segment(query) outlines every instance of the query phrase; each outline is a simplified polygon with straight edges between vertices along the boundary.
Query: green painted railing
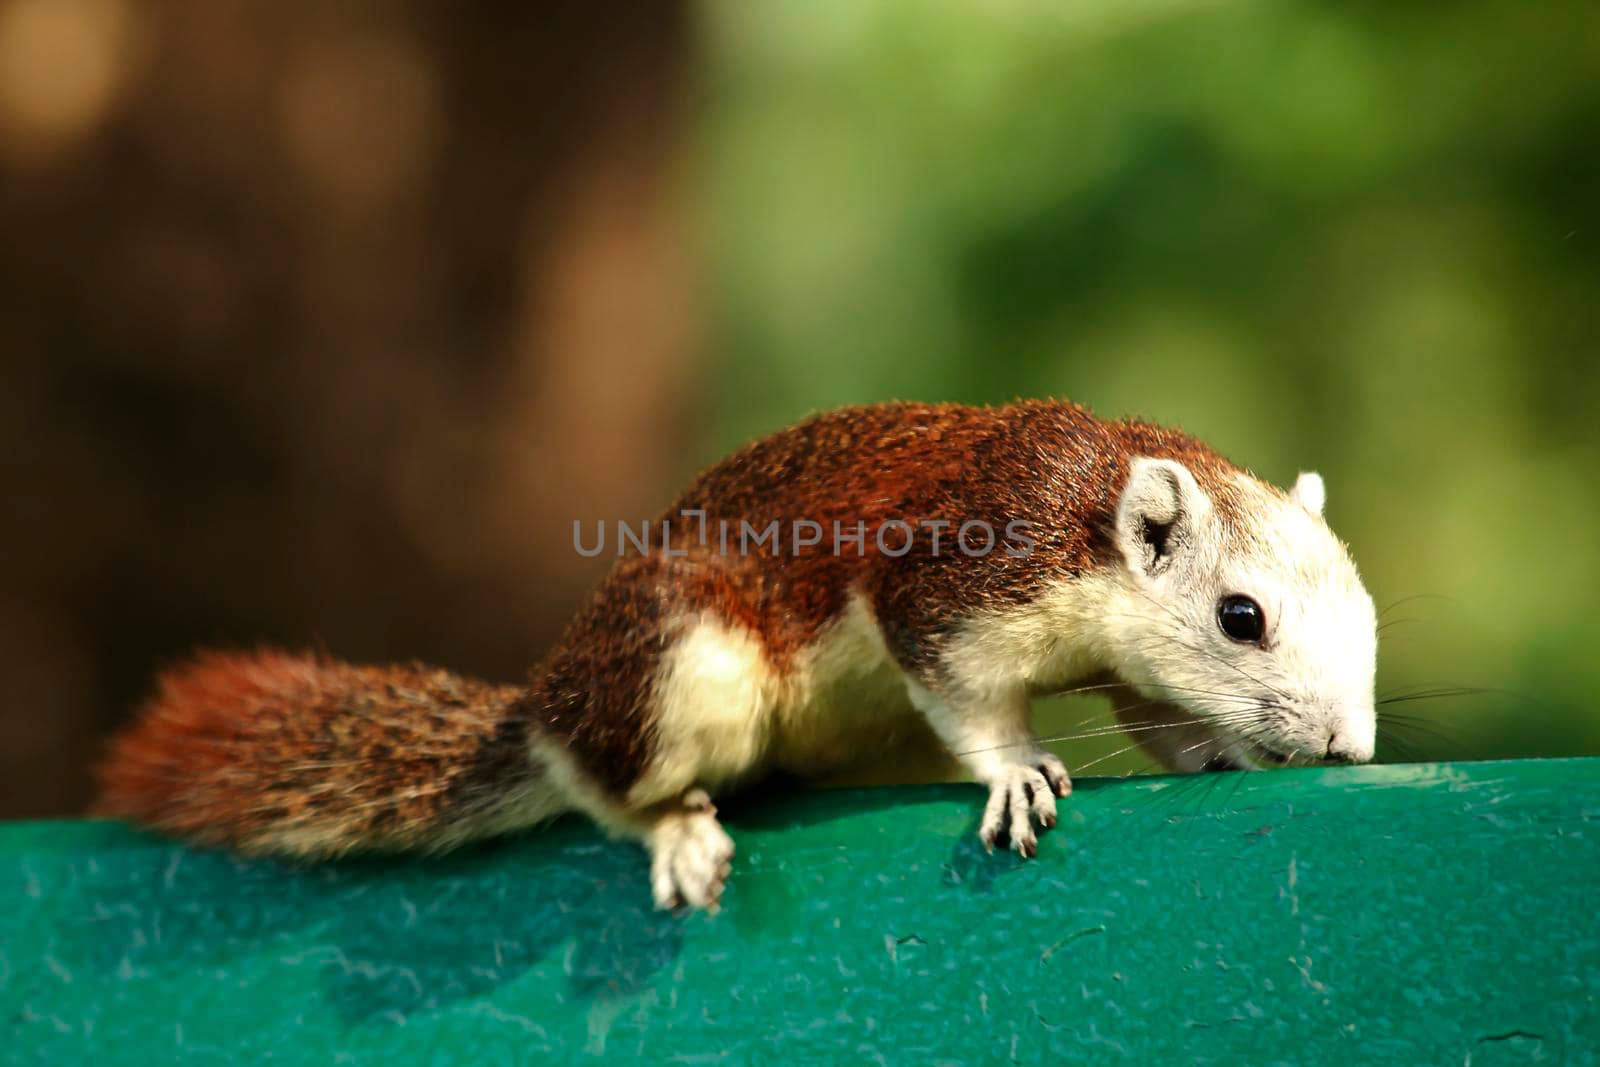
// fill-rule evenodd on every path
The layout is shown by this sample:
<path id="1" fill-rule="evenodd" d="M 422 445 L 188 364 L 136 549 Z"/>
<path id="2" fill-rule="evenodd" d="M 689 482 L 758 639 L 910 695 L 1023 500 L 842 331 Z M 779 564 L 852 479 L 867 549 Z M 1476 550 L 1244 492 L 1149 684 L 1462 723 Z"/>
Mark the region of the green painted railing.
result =
<path id="1" fill-rule="evenodd" d="M 19 1063 L 435 1063 L 487 1065 L 597 1059 L 700 1063 L 939 1063 L 1070 1062 L 1460 1064 L 1600 1062 L 1600 759 L 1283 771 L 1246 775 L 1082 781 L 1032 863 L 981 852 L 972 833 L 982 797 L 975 787 L 860 790 L 748 802 L 728 818 L 739 852 L 722 914 L 676 917 L 650 911 L 644 856 L 575 822 L 445 858 L 295 868 L 188 850 L 102 822 L 0 826 L 0 1060 Z"/>

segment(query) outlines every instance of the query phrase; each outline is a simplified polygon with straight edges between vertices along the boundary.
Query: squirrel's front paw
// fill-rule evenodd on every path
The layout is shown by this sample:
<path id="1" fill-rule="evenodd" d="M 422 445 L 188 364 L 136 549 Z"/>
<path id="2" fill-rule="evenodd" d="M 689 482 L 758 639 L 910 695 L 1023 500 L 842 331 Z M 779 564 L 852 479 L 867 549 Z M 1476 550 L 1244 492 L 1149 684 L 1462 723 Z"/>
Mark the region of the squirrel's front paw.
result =
<path id="1" fill-rule="evenodd" d="M 1055 798 L 1070 793 L 1070 781 L 1066 769 L 1059 759 L 1047 753 L 1040 753 L 1028 763 L 1010 766 L 989 783 L 991 791 L 979 828 L 979 835 L 986 848 L 992 850 L 1001 837 L 1008 838 L 1011 848 L 1025 859 L 1037 854 L 1037 839 L 1033 822 L 1046 829 L 1055 825 L 1057 818 Z"/>
<path id="2" fill-rule="evenodd" d="M 729 874 L 734 850 L 733 843 L 721 827 L 709 798 L 703 791 L 695 790 L 685 797 L 682 809 L 663 815 L 648 835 L 647 844 L 651 854 L 651 876 L 653 897 L 658 908 L 672 909 L 686 905 L 716 912 Z"/>

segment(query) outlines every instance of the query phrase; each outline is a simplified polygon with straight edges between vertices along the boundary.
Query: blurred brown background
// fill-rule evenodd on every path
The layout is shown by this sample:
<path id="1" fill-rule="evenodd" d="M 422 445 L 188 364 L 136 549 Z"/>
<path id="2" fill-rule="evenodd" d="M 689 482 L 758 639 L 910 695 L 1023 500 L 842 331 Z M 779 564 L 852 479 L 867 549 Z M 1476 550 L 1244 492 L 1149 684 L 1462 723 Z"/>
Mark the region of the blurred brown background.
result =
<path id="1" fill-rule="evenodd" d="M 601 565 L 570 551 L 572 516 L 652 514 L 693 410 L 694 269 L 672 204 L 692 45 L 689 11 L 682 3 L 291 3 L 238 0 L 161 4 L 111 0 L 10 0 L 0 5 L 0 435 L 7 509 L 0 605 L 0 817 L 71 813 L 87 800 L 92 747 L 146 687 L 153 667 L 197 644 L 317 643 L 352 658 L 426 658 L 498 679 L 519 679 Z"/>

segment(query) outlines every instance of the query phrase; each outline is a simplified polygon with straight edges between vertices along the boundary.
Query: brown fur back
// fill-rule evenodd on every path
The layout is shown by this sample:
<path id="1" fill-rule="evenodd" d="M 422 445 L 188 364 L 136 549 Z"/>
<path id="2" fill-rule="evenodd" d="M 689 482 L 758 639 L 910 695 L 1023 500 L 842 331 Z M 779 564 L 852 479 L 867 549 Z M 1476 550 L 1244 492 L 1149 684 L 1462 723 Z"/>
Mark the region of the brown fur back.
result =
<path id="1" fill-rule="evenodd" d="M 1108 533 L 1131 460 L 1142 455 L 1182 461 L 1225 511 L 1230 501 L 1235 468 L 1207 445 L 1179 431 L 1133 421 L 1104 421 L 1071 402 L 1035 400 L 994 408 L 948 404 L 892 403 L 830 411 L 756 442 L 703 473 L 663 517 L 673 521 L 676 542 L 695 558 L 697 533 L 676 516 L 684 509 L 704 509 L 712 530 L 724 519 L 760 527 L 775 520 L 786 532 L 795 519 L 821 523 L 824 541 L 800 554 L 700 554 L 699 565 L 682 591 L 691 601 L 760 634 L 769 653 L 780 666 L 837 616 L 852 590 L 869 596 L 905 664 L 916 666 L 937 652 L 934 639 L 946 625 L 976 611 L 1024 602 L 1049 581 L 1104 565 L 1113 553 Z M 998 550 L 976 559 L 955 550 L 960 524 L 978 520 L 1000 535 L 1012 520 L 1029 521 L 1034 548 L 1024 557 Z M 906 522 L 917 530 L 911 550 L 896 558 L 878 552 L 872 533 L 888 521 Z M 833 551 L 834 522 L 843 530 L 866 527 L 864 550 Z M 939 552 L 923 522 L 945 522 Z"/>

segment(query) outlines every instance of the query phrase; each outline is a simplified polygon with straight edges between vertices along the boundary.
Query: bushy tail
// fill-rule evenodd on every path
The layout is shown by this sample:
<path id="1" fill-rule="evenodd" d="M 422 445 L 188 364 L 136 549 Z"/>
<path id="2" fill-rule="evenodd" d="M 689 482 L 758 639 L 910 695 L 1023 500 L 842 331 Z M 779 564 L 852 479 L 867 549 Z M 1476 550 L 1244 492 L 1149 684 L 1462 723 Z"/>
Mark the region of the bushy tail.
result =
<path id="1" fill-rule="evenodd" d="M 529 752 L 525 689 L 484 683 L 419 665 L 362 668 L 315 656 L 265 650 L 246 654 L 207 653 L 159 677 L 157 690 L 129 729 L 114 740 L 99 770 L 101 793 L 97 811 L 200 843 L 232 847 L 243 852 L 319 857 L 363 850 L 439 849 L 545 818 L 561 808 Z"/>

